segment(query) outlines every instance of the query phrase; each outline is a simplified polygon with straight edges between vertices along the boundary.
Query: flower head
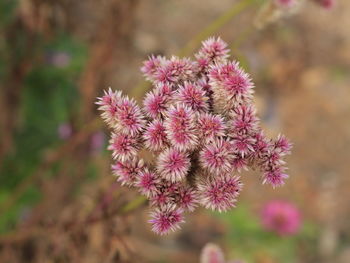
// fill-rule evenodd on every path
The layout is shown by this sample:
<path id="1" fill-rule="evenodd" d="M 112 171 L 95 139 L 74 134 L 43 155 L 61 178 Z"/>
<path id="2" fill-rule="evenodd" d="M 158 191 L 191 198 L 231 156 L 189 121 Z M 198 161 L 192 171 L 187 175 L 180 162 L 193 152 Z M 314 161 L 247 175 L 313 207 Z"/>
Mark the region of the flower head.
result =
<path id="1" fill-rule="evenodd" d="M 145 142 L 145 146 L 149 149 L 153 151 L 159 151 L 165 147 L 168 143 L 167 135 L 166 134 L 165 127 L 162 121 L 156 119 L 150 123 L 149 124 L 144 133 L 143 136 Z"/>
<path id="2" fill-rule="evenodd" d="M 118 180 L 122 185 L 133 186 L 139 176 L 139 174 L 143 171 L 144 167 L 144 163 L 143 160 L 138 160 L 137 158 L 133 158 L 133 159 L 126 161 L 117 161 L 113 166 L 112 164 L 112 169 L 113 175 L 117 176 Z"/>
<path id="3" fill-rule="evenodd" d="M 177 90 L 177 100 L 184 105 L 188 107 L 194 111 L 201 112 L 205 112 L 208 110 L 208 106 L 209 106 L 207 102 L 208 98 L 205 91 L 199 86 L 197 86 L 193 83 L 185 82 L 183 86 Z"/>
<path id="4" fill-rule="evenodd" d="M 152 172 L 147 169 L 143 170 L 144 171 L 139 172 L 137 177 L 135 186 L 138 187 L 141 193 L 149 197 L 151 196 L 155 196 L 157 193 L 157 186 L 161 183 L 159 175 L 158 175 L 154 172 Z"/>
<path id="5" fill-rule="evenodd" d="M 197 120 L 198 124 L 198 133 L 201 138 L 206 142 L 209 142 L 214 140 L 225 135 L 226 124 L 225 124 L 224 120 L 220 115 L 216 115 L 208 113 L 204 113 L 199 115 Z"/>
<path id="6" fill-rule="evenodd" d="M 159 155 L 157 163 L 157 169 L 162 177 L 169 181 L 174 182 L 180 181 L 184 179 L 189 171 L 190 165 L 190 160 L 187 154 L 175 148 L 168 148 Z"/>
<path id="7" fill-rule="evenodd" d="M 214 141 L 207 145 L 205 145 L 200 153 L 200 163 L 203 168 L 207 170 L 211 173 L 216 175 L 220 175 L 220 174 L 229 172 L 232 168 L 231 164 L 233 159 L 231 144 L 223 139 L 219 139 Z"/>
<path id="8" fill-rule="evenodd" d="M 181 59 L 175 56 L 174 56 L 169 60 L 165 60 L 159 68 L 156 74 L 158 83 L 168 84 L 171 85 L 180 84 L 184 82 L 185 81 L 190 81 L 194 76 L 196 72 L 195 64 L 189 59 L 185 58 Z"/>
<path id="9" fill-rule="evenodd" d="M 240 180 L 239 176 L 220 175 L 222 176 L 204 178 L 198 185 L 198 189 L 200 194 L 200 201 L 203 206 L 207 208 L 221 212 L 230 209 L 235 206 L 236 200 L 243 186 Z"/>
<path id="10" fill-rule="evenodd" d="M 251 99 L 253 91 L 253 84 L 248 74 L 243 71 L 239 66 L 238 62 L 230 62 L 232 63 L 223 64 L 219 66 L 212 66 L 209 75 L 210 83 L 212 87 L 213 93 L 214 103 L 217 104 L 215 109 L 219 112 L 228 111 L 232 109 L 236 106 L 243 102 Z"/>
<path id="11" fill-rule="evenodd" d="M 157 233 L 161 235 L 168 234 L 166 233 L 172 232 L 179 228 L 180 228 L 180 222 L 181 224 L 184 220 L 183 215 L 183 210 L 173 205 L 167 205 L 160 208 L 156 208 L 151 214 L 151 218 L 149 221 L 152 225 L 152 230 Z"/>
<path id="12" fill-rule="evenodd" d="M 138 136 L 134 136 L 129 134 L 119 133 L 112 133 L 112 137 L 110 141 L 110 144 L 107 149 L 112 151 L 112 157 L 119 160 L 123 161 L 136 157 L 137 153 L 140 148 L 140 140 Z"/>
<path id="13" fill-rule="evenodd" d="M 197 191 L 192 187 L 187 186 L 183 186 L 178 189 L 178 193 L 177 198 L 178 198 L 177 202 L 179 206 L 185 210 L 192 211 L 194 211 L 197 206 L 199 201 Z"/>
<path id="14" fill-rule="evenodd" d="M 170 108 L 167 113 L 167 118 L 165 121 L 166 132 L 171 144 L 176 148 L 183 150 L 189 150 L 194 148 L 197 144 L 198 140 L 195 128 L 195 116 L 193 111 L 189 108 L 183 105 L 178 105 Z"/>
<path id="15" fill-rule="evenodd" d="M 164 117 L 170 102 L 172 98 L 172 92 L 171 87 L 165 84 L 161 84 L 154 90 L 147 93 L 145 98 L 143 102 L 144 106 L 144 112 L 151 118 L 160 118 Z"/>
<path id="16" fill-rule="evenodd" d="M 301 216 L 299 211 L 293 204 L 288 202 L 275 200 L 276 201 L 271 201 L 264 206 L 262 212 L 262 224 L 267 230 L 275 232 L 280 235 L 292 235 L 297 233 L 300 227 L 301 223 Z"/>
<path id="17" fill-rule="evenodd" d="M 229 56 L 229 51 L 227 48 L 227 44 L 219 38 L 215 39 L 216 38 L 212 37 L 202 43 L 202 47 L 199 51 L 195 56 L 197 60 L 203 63 L 203 66 L 207 66 L 210 63 L 221 63 L 225 61 Z"/>
<path id="18" fill-rule="evenodd" d="M 147 80 L 154 81 L 156 80 L 158 71 L 159 69 L 165 61 L 165 58 L 160 56 L 152 56 L 154 55 L 150 56 L 148 60 L 144 62 L 142 67 L 141 68 L 141 72 L 143 73 Z"/>

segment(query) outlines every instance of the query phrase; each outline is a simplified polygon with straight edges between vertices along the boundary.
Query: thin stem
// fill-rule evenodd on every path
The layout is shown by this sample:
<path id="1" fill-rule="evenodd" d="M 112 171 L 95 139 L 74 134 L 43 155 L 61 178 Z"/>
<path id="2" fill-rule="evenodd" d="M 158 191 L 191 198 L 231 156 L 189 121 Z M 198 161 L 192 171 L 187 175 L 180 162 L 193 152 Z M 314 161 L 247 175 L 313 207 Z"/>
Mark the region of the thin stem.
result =
<path id="1" fill-rule="evenodd" d="M 242 0 L 242 1 L 234 5 L 223 14 L 217 18 L 200 32 L 191 39 L 178 53 L 179 56 L 188 56 L 195 48 L 199 46 L 201 42 L 216 32 L 223 26 L 229 22 L 237 15 L 250 6 L 259 1 L 257 0 Z M 140 96 L 143 96 L 143 94 L 150 86 L 149 82 L 143 81 L 134 89 L 130 93 L 131 96 L 137 98 L 135 99 L 140 99 Z"/>

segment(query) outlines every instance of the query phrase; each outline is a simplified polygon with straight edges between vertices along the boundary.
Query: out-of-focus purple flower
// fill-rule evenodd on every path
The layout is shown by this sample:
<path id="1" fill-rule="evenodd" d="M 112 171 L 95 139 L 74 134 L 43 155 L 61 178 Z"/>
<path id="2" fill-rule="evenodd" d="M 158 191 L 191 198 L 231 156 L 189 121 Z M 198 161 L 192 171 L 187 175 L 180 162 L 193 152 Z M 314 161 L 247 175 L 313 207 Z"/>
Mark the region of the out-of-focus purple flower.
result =
<path id="1" fill-rule="evenodd" d="M 183 210 L 180 208 L 176 208 L 176 206 L 174 205 L 167 205 L 160 208 L 156 208 L 151 214 L 151 218 L 149 221 L 152 225 L 152 230 L 157 233 L 161 235 L 165 234 L 169 232 L 174 231 L 179 228 L 179 224 L 183 222 L 184 222 L 183 215 Z"/>
<path id="2" fill-rule="evenodd" d="M 291 235 L 295 234 L 299 231 L 301 223 L 301 216 L 299 211 L 294 204 L 288 202 L 275 200 L 276 201 L 271 201 L 264 206 L 262 212 L 262 224 L 267 230 L 275 232 L 280 235 Z"/>
<path id="3" fill-rule="evenodd" d="M 252 167 L 260 170 L 263 183 L 269 184 L 273 187 L 282 185 L 287 177 L 284 156 L 290 153 L 291 145 L 284 136 L 279 136 L 275 139 L 268 139 L 263 132 L 252 100 L 254 85 L 249 76 L 239 65 L 237 61 L 229 61 L 227 44 L 220 39 L 211 38 L 204 42 L 194 61 L 187 58 L 151 56 L 144 64 L 141 70 L 154 88 L 146 94 L 142 109 L 134 101 L 118 91 L 107 90 L 97 101 L 102 118 L 112 130 L 112 137 L 109 147 L 116 162 L 112 167 L 113 172 L 122 184 L 138 188 L 139 192 L 147 197 L 154 212 L 152 217 L 153 231 L 163 234 L 177 228 L 179 222 L 183 220 L 182 213 L 194 210 L 198 205 L 218 211 L 225 211 L 234 207 L 243 184 L 237 174 Z M 138 156 L 147 156 L 148 163 L 139 162 Z"/>
<path id="4" fill-rule="evenodd" d="M 48 56 L 48 62 L 52 65 L 58 68 L 64 68 L 66 67 L 70 64 L 71 60 L 71 56 L 69 53 L 61 51 L 57 51 L 55 52 L 51 52 Z"/>
<path id="5" fill-rule="evenodd" d="M 65 140 L 67 140 L 72 134 L 72 128 L 70 124 L 68 123 L 63 123 L 59 125 L 57 131 L 58 131 L 58 135 L 60 139 Z"/>
<path id="6" fill-rule="evenodd" d="M 105 144 L 106 137 L 104 133 L 102 131 L 94 133 L 91 137 L 91 150 L 93 154 L 97 154 L 97 153 L 101 152 L 102 149 Z"/>

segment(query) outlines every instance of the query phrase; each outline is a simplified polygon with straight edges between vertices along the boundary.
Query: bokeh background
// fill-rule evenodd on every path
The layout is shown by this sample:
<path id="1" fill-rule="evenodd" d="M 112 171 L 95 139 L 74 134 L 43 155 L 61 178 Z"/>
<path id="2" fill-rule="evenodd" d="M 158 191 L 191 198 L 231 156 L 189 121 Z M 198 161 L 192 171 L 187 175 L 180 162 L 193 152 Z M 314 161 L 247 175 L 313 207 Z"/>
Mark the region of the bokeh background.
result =
<path id="1" fill-rule="evenodd" d="M 260 12 L 268 0 L 200 0 L 100 0 L 0 0 L 0 258 L 0 262 L 156 262 L 198 263 L 201 249 L 208 242 L 218 243 L 225 252 L 226 258 L 259 263 L 289 262 L 350 263 L 350 195 L 349 191 L 350 125 L 350 2 L 339 0 L 333 9 L 325 9 L 309 0 L 294 14 L 286 15 L 270 24 L 265 23 L 270 14 Z M 243 67 L 250 72 L 256 85 L 256 102 L 264 128 L 271 136 L 283 132 L 294 144 L 292 155 L 288 159 L 290 177 L 284 187 L 275 189 L 260 184 L 257 171 L 246 173 L 243 178 L 245 186 L 237 208 L 226 214 L 214 213 L 201 209 L 187 216 L 187 222 L 180 231 L 165 237 L 159 237 L 152 233 L 148 224 L 147 206 L 135 191 L 119 186 L 110 172 L 111 155 L 106 149 L 109 134 L 99 117 L 94 101 L 107 88 L 120 89 L 141 101 L 149 87 L 144 81 L 139 69 L 143 62 L 151 53 L 167 55 L 178 54 L 189 56 L 197 49 L 201 41 L 212 35 L 219 36 L 230 44 L 232 57 L 240 61 Z M 261 209 L 272 200 L 288 201 L 298 208 L 302 216 L 302 227 L 293 235 L 281 236 L 264 228 L 261 223 Z M 260 18 L 260 29 L 255 26 Z"/>

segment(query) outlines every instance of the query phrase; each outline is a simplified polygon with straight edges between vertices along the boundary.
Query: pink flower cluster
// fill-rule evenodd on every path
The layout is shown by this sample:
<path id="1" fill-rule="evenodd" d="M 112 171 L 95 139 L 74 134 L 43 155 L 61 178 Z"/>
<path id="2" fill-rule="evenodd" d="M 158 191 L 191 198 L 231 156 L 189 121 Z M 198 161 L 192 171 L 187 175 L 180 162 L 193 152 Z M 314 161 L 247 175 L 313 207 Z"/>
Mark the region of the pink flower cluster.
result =
<path id="1" fill-rule="evenodd" d="M 109 148 L 115 161 L 111 168 L 122 185 L 135 187 L 150 200 L 152 210 L 150 223 L 156 233 L 163 234 L 178 228 L 180 223 L 184 221 L 184 212 L 194 210 L 198 205 L 218 211 L 226 211 L 234 207 L 243 185 L 239 173 L 251 167 L 258 167 L 262 173 L 262 182 L 274 186 L 283 185 L 286 178 L 284 156 L 290 152 L 291 145 L 283 135 L 273 140 L 267 138 L 261 129 L 252 100 L 254 86 L 249 76 L 236 61 L 229 61 L 227 44 L 220 39 L 208 38 L 195 56 L 194 62 L 187 58 L 152 56 L 146 61 L 141 69 L 147 80 L 152 83 L 153 89 L 146 95 L 141 108 L 133 101 L 119 91 L 108 90 L 97 102 L 102 113 L 102 117 L 112 130 Z M 140 156 L 147 151 L 154 157 L 153 163 L 146 163 Z"/>

